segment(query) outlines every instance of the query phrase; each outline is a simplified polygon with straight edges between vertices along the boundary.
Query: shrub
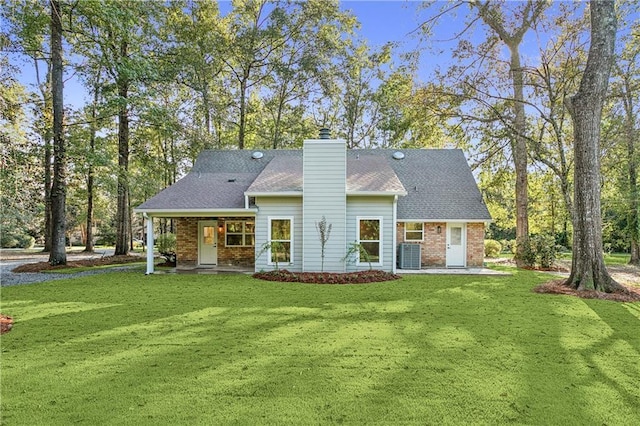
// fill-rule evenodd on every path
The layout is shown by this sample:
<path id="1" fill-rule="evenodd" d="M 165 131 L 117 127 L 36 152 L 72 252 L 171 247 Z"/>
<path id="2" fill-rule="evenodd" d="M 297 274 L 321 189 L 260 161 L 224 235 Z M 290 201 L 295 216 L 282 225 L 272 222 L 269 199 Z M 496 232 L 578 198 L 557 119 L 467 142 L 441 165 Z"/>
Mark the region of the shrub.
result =
<path id="1" fill-rule="evenodd" d="M 485 240 L 484 243 L 485 256 L 491 258 L 495 258 L 499 256 L 499 255 L 502 251 L 502 244 L 499 242 L 495 240 Z"/>
<path id="2" fill-rule="evenodd" d="M 4 248 L 13 248 L 17 247 L 18 244 L 18 240 L 12 235 L 7 234 L 3 234 L 1 238 L 1 247 Z"/>
<path id="3" fill-rule="evenodd" d="M 552 267 L 557 257 L 559 250 L 559 246 L 556 245 L 554 237 L 549 235 L 536 235 L 531 237 L 531 245 L 534 249 L 536 258 L 536 263 L 542 268 L 548 269 Z"/>
<path id="4" fill-rule="evenodd" d="M 509 240 L 503 239 L 505 240 L 500 240 L 500 242 L 502 246 L 502 252 L 504 253 L 508 253 L 515 254 L 516 250 L 516 241 L 514 240 Z"/>
<path id="5" fill-rule="evenodd" d="M 35 238 L 30 235 L 26 234 L 16 233 L 5 233 L 3 232 L 1 237 L 0 242 L 2 248 L 18 248 L 27 249 L 32 248 L 35 244 Z"/>
<path id="6" fill-rule="evenodd" d="M 29 235 L 24 234 L 17 236 L 17 246 L 24 249 L 29 249 L 34 247 L 35 243 L 35 238 Z"/>
<path id="7" fill-rule="evenodd" d="M 548 269 L 552 267 L 556 260 L 561 247 L 556 244 L 553 236 L 543 234 L 530 236 L 528 243 L 525 243 L 521 258 L 525 263 L 528 266 L 532 267 L 537 265 L 541 268 Z"/>
<path id="8" fill-rule="evenodd" d="M 175 234 L 171 233 L 166 233 L 158 236 L 156 240 L 156 245 L 160 254 L 166 259 L 167 263 L 175 264 L 176 260 L 176 247 L 177 247 Z"/>
<path id="9" fill-rule="evenodd" d="M 101 224 L 98 229 L 98 232 L 96 236 L 96 245 L 102 245 L 111 246 L 115 245 L 116 239 L 116 235 L 115 228 L 107 224 Z"/>

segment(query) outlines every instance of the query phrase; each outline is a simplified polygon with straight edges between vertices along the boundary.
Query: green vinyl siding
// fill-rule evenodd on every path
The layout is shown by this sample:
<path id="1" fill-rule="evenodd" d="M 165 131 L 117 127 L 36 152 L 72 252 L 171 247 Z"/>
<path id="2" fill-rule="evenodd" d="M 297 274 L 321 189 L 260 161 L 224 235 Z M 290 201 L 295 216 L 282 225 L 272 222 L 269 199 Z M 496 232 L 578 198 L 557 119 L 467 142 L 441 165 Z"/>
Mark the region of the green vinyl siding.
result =
<path id="1" fill-rule="evenodd" d="M 382 264 L 373 263 L 373 269 L 380 269 L 386 271 L 392 271 L 394 262 L 394 229 L 395 225 L 393 221 L 393 196 L 349 196 L 347 199 L 347 209 L 346 226 L 347 246 L 357 240 L 358 236 L 358 228 L 359 224 L 358 219 L 381 219 L 382 228 L 380 231 L 380 247 L 379 249 L 382 260 Z M 352 262 L 348 262 L 346 266 L 348 272 L 366 270 L 370 269 L 368 263 L 363 261 L 360 263 Z"/>
<path id="2" fill-rule="evenodd" d="M 343 260 L 346 250 L 346 148 L 344 141 L 326 140 L 309 140 L 304 142 L 303 165 L 303 253 L 304 259 L 303 270 L 307 271 L 344 272 L 345 266 Z M 322 265 L 322 249 L 316 225 L 325 217 L 327 225 L 331 225 L 331 232 L 325 246 L 324 269 Z"/>
<path id="3" fill-rule="evenodd" d="M 256 255 L 262 251 L 264 244 L 268 242 L 270 238 L 268 234 L 271 227 L 269 224 L 270 219 L 292 219 L 291 252 L 292 257 L 290 263 L 279 263 L 279 268 L 297 272 L 302 271 L 302 199 L 299 197 L 256 197 L 256 205 L 259 209 L 256 215 L 255 240 Z M 269 253 L 266 251 L 256 258 L 255 267 L 256 271 L 275 269 L 275 264 L 269 260 Z"/>

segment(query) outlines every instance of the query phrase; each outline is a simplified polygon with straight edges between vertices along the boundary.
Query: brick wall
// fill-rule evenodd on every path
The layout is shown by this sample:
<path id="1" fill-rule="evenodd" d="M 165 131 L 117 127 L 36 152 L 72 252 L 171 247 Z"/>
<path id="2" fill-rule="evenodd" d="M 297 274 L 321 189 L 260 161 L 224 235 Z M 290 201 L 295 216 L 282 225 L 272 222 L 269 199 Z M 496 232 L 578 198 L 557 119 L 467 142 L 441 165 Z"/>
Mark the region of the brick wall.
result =
<path id="1" fill-rule="evenodd" d="M 212 220 L 212 218 L 198 217 L 189 217 L 176 219 L 177 257 L 177 261 L 178 267 L 185 266 L 198 266 L 198 222 L 205 220 Z M 217 239 L 218 243 L 217 247 L 218 265 L 253 266 L 255 262 L 255 250 L 254 246 L 240 247 L 226 247 L 225 240 L 224 224 L 225 220 L 245 220 L 248 218 L 218 218 L 213 221 L 217 221 L 217 227 L 222 226 L 223 232 L 217 232 Z"/>
<path id="2" fill-rule="evenodd" d="M 483 266 L 484 260 L 484 242 L 485 228 L 484 223 L 467 223 L 467 267 L 479 267 Z"/>
<path id="3" fill-rule="evenodd" d="M 421 259 L 423 267 L 446 267 L 446 223 L 429 222 L 424 224 L 424 241 L 417 243 L 421 245 Z M 466 249 L 467 263 L 467 267 L 481 267 L 484 262 L 484 236 L 485 230 L 484 223 L 467 223 L 467 237 L 466 241 L 467 245 Z M 397 243 L 404 243 L 404 223 L 397 223 Z M 440 227 L 440 233 L 438 233 L 438 227 Z"/>
<path id="4" fill-rule="evenodd" d="M 446 223 L 424 223 L 424 238 L 422 242 L 414 242 L 421 245 L 421 259 L 422 267 L 444 267 L 446 264 Z M 404 223 L 398 223 L 397 228 L 397 243 L 404 243 Z M 440 225 L 440 234 L 437 229 Z M 410 241 L 408 243 L 415 243 Z"/>
<path id="5" fill-rule="evenodd" d="M 196 266 L 198 263 L 198 222 L 201 220 L 205 220 L 206 218 L 191 217 L 187 218 L 180 218 L 176 219 L 176 250 L 177 266 Z"/>

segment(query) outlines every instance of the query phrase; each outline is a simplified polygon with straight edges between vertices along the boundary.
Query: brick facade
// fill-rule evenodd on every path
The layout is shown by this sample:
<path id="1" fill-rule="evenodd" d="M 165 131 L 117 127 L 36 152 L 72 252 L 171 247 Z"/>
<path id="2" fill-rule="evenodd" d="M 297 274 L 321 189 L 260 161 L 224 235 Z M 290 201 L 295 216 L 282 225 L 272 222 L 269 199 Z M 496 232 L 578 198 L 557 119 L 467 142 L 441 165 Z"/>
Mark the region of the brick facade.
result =
<path id="1" fill-rule="evenodd" d="M 226 220 L 235 221 L 247 220 L 247 218 L 219 218 L 197 217 L 187 217 L 176 219 L 177 253 L 177 267 L 193 267 L 198 266 L 198 225 L 200 221 L 213 220 L 223 232 L 217 232 L 218 248 L 217 246 L 218 265 L 225 266 L 237 266 L 252 267 L 255 263 L 255 246 L 235 247 L 227 247 L 225 243 L 225 228 L 224 224 Z M 421 245 L 421 261 L 423 267 L 446 267 L 446 222 L 429 222 L 424 224 L 424 241 L 414 243 Z M 466 228 L 466 258 L 468 267 L 482 267 L 484 260 L 484 223 L 467 223 Z M 397 244 L 404 242 L 404 223 L 397 223 Z"/>
<path id="2" fill-rule="evenodd" d="M 423 241 L 414 243 L 421 245 L 421 259 L 422 267 L 446 267 L 446 233 L 447 231 L 445 222 L 429 222 L 424 224 L 424 237 Z M 466 243 L 466 261 L 467 267 L 482 267 L 484 260 L 484 223 L 466 223 L 467 234 Z M 397 244 L 404 243 L 404 223 L 401 222 L 397 224 Z M 439 226 L 440 232 L 437 231 Z"/>
<path id="3" fill-rule="evenodd" d="M 226 247 L 224 225 L 225 220 L 247 220 L 247 218 L 220 218 L 198 217 L 185 217 L 176 219 L 176 232 L 177 246 L 176 250 L 178 267 L 193 267 L 198 266 L 198 223 L 205 220 L 209 221 L 213 220 L 218 228 L 224 230 L 221 232 L 217 232 L 217 253 L 218 265 L 231 266 L 253 266 L 255 262 L 255 246 L 237 247 Z"/>
<path id="4" fill-rule="evenodd" d="M 484 243 L 485 227 L 484 223 L 468 223 L 466 229 L 467 227 L 467 267 L 482 267 L 484 263 Z"/>

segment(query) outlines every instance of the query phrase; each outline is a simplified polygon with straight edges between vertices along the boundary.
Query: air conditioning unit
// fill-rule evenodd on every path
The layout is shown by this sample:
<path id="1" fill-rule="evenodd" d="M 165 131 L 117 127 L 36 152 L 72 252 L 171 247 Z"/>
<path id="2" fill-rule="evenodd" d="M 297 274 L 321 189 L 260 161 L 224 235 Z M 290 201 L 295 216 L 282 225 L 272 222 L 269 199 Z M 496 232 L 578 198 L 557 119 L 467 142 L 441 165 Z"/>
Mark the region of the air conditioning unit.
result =
<path id="1" fill-rule="evenodd" d="M 421 244 L 414 244 L 404 243 L 399 245 L 398 254 L 398 265 L 400 269 L 421 269 Z"/>

